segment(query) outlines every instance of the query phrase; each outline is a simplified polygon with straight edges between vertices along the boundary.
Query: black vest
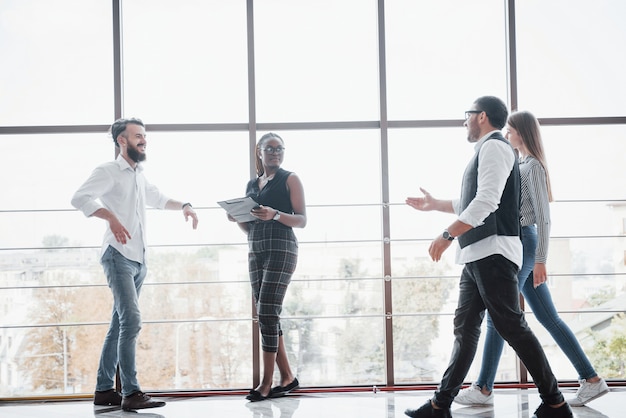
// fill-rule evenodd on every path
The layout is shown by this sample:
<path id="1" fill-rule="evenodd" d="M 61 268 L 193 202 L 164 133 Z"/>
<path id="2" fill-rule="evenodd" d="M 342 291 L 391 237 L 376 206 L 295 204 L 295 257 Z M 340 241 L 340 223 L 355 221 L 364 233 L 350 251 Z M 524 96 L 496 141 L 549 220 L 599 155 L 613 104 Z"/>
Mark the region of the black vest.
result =
<path id="1" fill-rule="evenodd" d="M 293 212 L 290 196 L 286 183 L 291 172 L 283 169 L 279 168 L 275 174 L 273 179 L 268 182 L 262 190 L 259 189 L 258 178 L 255 178 L 249 181 L 246 188 L 246 196 L 253 198 L 258 204 L 269 206 L 284 213 L 292 214 Z"/>
<path id="2" fill-rule="evenodd" d="M 511 236 L 520 236 L 520 175 L 517 154 L 511 149 L 515 156 L 515 159 L 512 170 L 508 178 L 497 209 L 484 220 L 484 224 L 468 231 L 458 237 L 460 247 L 463 248 L 492 235 Z M 461 192 L 460 207 L 461 211 L 465 210 L 475 197 L 477 192 L 479 148 L 465 170 Z M 481 146 L 487 141 L 494 139 L 502 141 L 511 146 L 498 131 L 491 135 Z"/>

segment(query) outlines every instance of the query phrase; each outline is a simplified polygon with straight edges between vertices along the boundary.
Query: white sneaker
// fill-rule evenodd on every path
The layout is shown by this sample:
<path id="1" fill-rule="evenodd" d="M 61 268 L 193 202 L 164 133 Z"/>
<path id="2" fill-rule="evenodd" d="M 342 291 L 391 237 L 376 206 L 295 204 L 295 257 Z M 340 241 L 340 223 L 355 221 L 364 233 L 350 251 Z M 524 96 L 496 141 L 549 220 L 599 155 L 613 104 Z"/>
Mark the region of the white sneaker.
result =
<path id="1" fill-rule="evenodd" d="M 572 399 L 567 400 L 570 406 L 575 407 L 583 406 L 587 403 L 600 397 L 608 393 L 609 389 L 604 379 L 600 379 L 599 381 L 591 383 L 584 379 L 579 381 L 580 386 L 576 393 L 576 397 Z"/>
<path id="2" fill-rule="evenodd" d="M 474 383 L 469 387 L 461 390 L 458 394 L 453 401 L 463 405 L 467 405 L 471 406 L 476 405 L 493 405 L 493 391 L 488 395 L 483 394 L 480 387 Z"/>

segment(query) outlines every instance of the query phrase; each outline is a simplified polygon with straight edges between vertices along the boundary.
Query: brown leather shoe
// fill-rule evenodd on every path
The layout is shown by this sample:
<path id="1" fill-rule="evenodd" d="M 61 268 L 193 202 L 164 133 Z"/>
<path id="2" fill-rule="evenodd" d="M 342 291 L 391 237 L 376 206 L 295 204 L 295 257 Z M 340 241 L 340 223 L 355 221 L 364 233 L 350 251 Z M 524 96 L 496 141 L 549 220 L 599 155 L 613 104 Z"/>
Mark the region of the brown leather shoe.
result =
<path id="1" fill-rule="evenodd" d="M 150 396 L 140 391 L 138 391 L 128 396 L 124 396 L 121 404 L 124 411 L 130 411 L 139 409 L 143 409 L 161 407 L 165 406 L 166 402 L 153 400 Z"/>
<path id="2" fill-rule="evenodd" d="M 94 395 L 94 405 L 117 406 L 121 405 L 122 401 L 122 397 L 120 393 L 115 391 L 114 388 L 106 391 L 96 391 Z"/>

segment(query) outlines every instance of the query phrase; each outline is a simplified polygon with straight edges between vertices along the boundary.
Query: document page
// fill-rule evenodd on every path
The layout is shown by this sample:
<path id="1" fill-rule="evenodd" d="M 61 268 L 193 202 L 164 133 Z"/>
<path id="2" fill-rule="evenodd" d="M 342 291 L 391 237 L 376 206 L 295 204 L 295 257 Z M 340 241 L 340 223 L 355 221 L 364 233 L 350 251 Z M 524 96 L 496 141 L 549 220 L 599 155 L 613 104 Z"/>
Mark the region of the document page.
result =
<path id="1" fill-rule="evenodd" d="M 239 222 L 246 222 L 253 221 L 258 219 L 251 215 L 250 212 L 254 207 L 258 206 L 258 203 L 250 197 L 241 197 L 243 198 L 238 198 L 227 200 L 217 202 L 220 206 L 226 210 L 229 214 Z"/>

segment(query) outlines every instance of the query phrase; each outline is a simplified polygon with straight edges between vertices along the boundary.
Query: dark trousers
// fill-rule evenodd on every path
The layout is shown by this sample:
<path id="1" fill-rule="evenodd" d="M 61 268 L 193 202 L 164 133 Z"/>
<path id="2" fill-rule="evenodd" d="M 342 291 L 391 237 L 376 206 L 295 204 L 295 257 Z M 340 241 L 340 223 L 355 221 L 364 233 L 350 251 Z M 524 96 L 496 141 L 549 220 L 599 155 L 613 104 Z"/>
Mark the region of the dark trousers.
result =
<path id="1" fill-rule="evenodd" d="M 289 284 L 296 267 L 298 255 L 298 243 L 292 229 L 274 221 L 251 223 L 248 237 L 249 241 L 249 252 L 248 256 L 250 279 L 260 327 L 262 348 L 263 352 L 278 352 L 279 338 L 282 333 L 280 318 L 284 298 Z"/>
<path id="2" fill-rule="evenodd" d="M 454 325 L 455 340 L 449 365 L 435 394 L 434 400 L 437 406 L 448 408 L 460 389 L 474 358 L 481 330 L 481 323 L 487 309 L 498 332 L 516 352 L 530 373 L 543 401 L 548 404 L 558 404 L 564 400 L 541 345 L 528 325 L 519 304 L 519 292 L 517 280 L 518 266 L 500 255 L 493 255 L 483 259 L 466 264 L 460 277 L 458 306 L 455 312 Z"/>

